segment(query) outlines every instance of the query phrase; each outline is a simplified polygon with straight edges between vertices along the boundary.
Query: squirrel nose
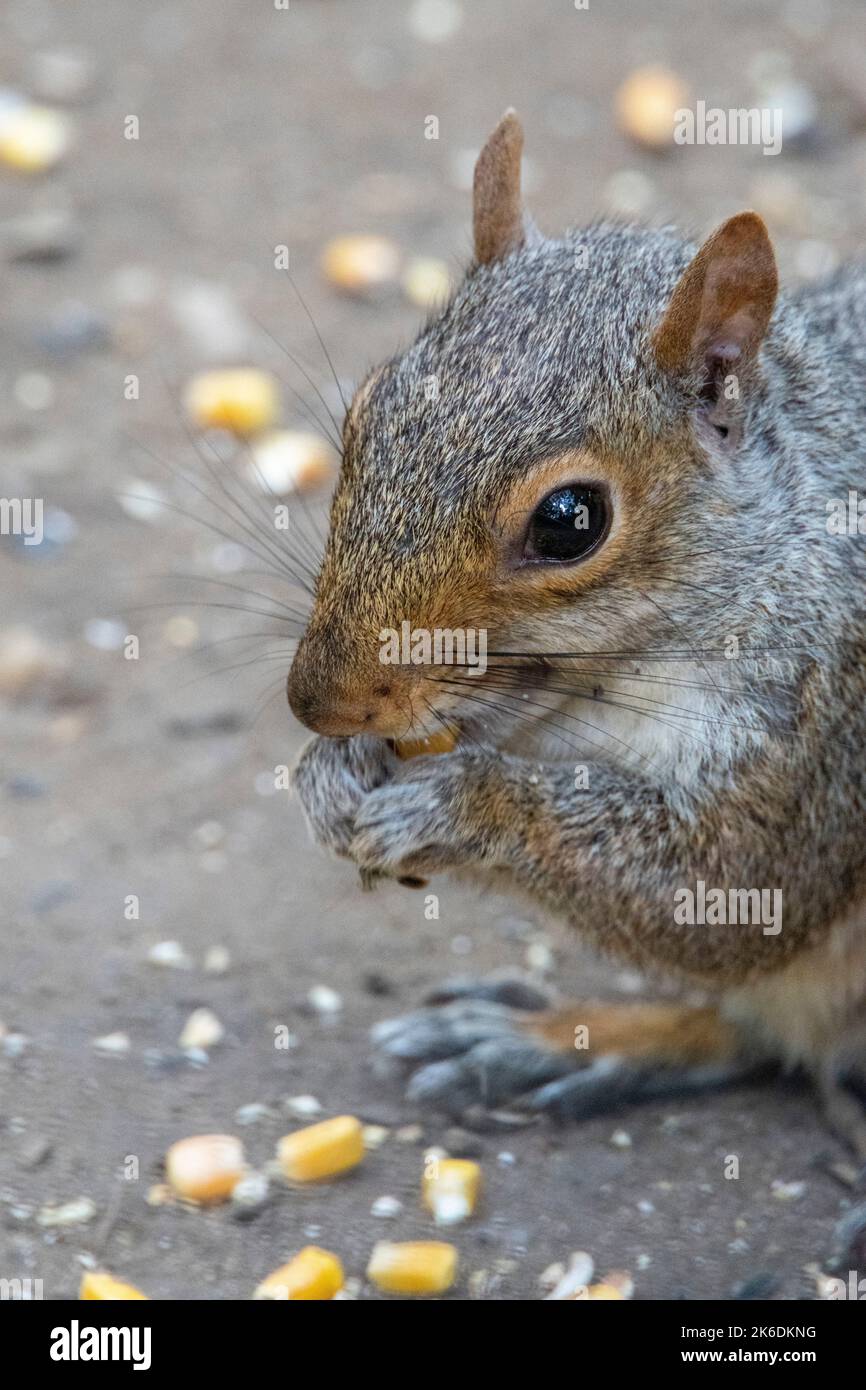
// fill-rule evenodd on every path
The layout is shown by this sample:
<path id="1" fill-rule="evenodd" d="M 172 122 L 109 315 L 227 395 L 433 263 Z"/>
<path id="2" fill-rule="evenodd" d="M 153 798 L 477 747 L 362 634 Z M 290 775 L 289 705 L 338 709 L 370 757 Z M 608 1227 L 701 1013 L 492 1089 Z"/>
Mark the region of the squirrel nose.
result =
<path id="1" fill-rule="evenodd" d="M 353 736 L 363 732 L 378 732 L 375 726 L 382 701 L 391 691 L 384 688 L 375 692 L 376 698 L 343 698 L 330 696 L 323 683 L 316 689 L 312 689 L 294 665 L 289 673 L 287 684 L 288 703 L 295 717 L 312 731 L 326 736 L 343 737 Z"/>

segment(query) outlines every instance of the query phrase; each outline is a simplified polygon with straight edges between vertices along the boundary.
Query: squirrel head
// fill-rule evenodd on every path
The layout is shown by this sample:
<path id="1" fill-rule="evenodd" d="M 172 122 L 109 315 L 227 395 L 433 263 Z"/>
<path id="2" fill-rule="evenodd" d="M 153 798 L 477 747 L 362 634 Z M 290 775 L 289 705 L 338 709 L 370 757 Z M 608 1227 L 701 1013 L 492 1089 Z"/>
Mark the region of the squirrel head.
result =
<path id="1" fill-rule="evenodd" d="M 748 211 L 728 219 L 696 253 L 673 233 L 601 222 L 556 240 L 543 238 L 523 211 L 520 189 L 522 128 L 509 110 L 480 152 L 474 178 L 474 262 L 450 302 L 409 348 L 366 377 L 346 414 L 342 465 L 312 614 L 288 678 L 289 705 L 304 724 L 323 734 L 417 735 L 466 715 L 485 678 L 476 670 L 443 662 L 384 660 L 383 644 L 388 633 L 485 633 L 487 649 L 504 662 L 555 662 L 557 652 L 645 651 L 659 639 L 679 648 L 713 624 L 715 603 L 693 579 L 710 573 L 723 598 L 742 594 L 742 565 L 725 564 L 728 588 L 718 566 L 741 533 L 756 487 L 753 455 L 762 448 L 760 408 L 769 388 L 758 354 L 773 311 L 778 284 L 773 253 L 762 219 Z"/>

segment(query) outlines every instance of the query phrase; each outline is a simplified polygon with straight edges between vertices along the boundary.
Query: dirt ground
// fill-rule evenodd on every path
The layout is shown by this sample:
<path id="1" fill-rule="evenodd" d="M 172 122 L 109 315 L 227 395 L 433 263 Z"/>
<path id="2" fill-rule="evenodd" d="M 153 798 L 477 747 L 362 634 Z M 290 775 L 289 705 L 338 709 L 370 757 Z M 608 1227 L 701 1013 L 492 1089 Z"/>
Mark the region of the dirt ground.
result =
<path id="1" fill-rule="evenodd" d="M 444 1142 L 449 1121 L 418 1114 L 369 1062 L 368 1029 L 378 1019 L 411 1007 L 443 977 L 526 965 L 528 948 L 546 931 L 516 906 L 439 882 L 440 920 L 425 921 L 422 896 L 393 885 L 363 897 L 352 869 L 310 849 L 297 805 L 273 786 L 273 768 L 290 763 L 304 739 L 277 689 L 285 671 L 278 624 L 205 603 L 259 603 L 196 580 L 198 574 L 281 595 L 272 577 L 244 578 L 231 570 L 242 535 L 196 489 L 221 497 L 177 410 L 177 394 L 191 373 L 226 355 L 272 369 L 315 404 L 316 397 L 268 334 L 305 362 L 332 409 L 338 396 L 306 316 L 273 262 L 273 246 L 290 245 L 293 271 L 346 386 L 412 334 L 421 314 L 397 292 L 363 303 L 337 295 L 316 268 L 325 239 L 341 233 L 382 233 L 408 254 L 441 257 L 456 271 L 468 256 L 470 156 L 508 103 L 520 109 L 527 131 L 527 196 L 548 231 L 613 208 L 703 231 L 743 205 L 765 210 L 788 278 L 811 274 L 861 247 L 866 219 L 866 136 L 850 67 L 866 36 L 862 4 L 733 3 L 704 9 L 687 0 L 648 4 L 475 0 L 432 12 L 458 28 L 435 43 L 418 31 L 417 5 L 293 0 L 288 11 L 232 0 L 143 5 L 132 0 L 9 0 L 0 21 L 0 83 L 26 92 L 46 80 L 41 54 L 81 48 L 93 67 L 70 114 L 77 138 L 50 176 L 0 175 L 4 331 L 0 340 L 4 496 L 44 497 L 51 532 L 41 547 L 0 540 L 1 629 L 22 624 L 46 644 L 47 670 L 2 704 L 0 846 L 3 898 L 0 1019 L 8 1031 L 0 1052 L 0 1277 L 42 1279 L 45 1298 L 74 1298 L 84 1261 L 98 1261 L 159 1299 L 245 1299 L 263 1276 L 310 1240 L 340 1253 L 349 1276 L 361 1276 L 374 1241 L 431 1234 L 416 1197 L 425 1146 Z M 578 1248 L 592 1252 L 598 1269 L 632 1269 L 639 1299 L 730 1297 L 738 1289 L 789 1300 L 814 1294 L 806 1266 L 822 1260 L 832 1225 L 852 1197 L 827 1166 L 845 1157 L 796 1088 L 763 1088 L 628 1111 L 565 1131 L 542 1126 L 476 1137 L 488 1187 L 480 1214 L 456 1233 L 463 1271 L 451 1298 L 535 1299 L 541 1271 Z M 390 1132 L 359 1170 L 341 1182 L 296 1194 L 275 1185 L 269 1202 L 250 1218 L 147 1203 L 169 1143 L 189 1133 L 240 1133 L 254 1166 L 272 1159 L 276 1139 L 296 1124 L 284 1101 L 312 1094 L 326 1115 L 350 1112 Z M 684 149 L 660 158 L 634 148 L 614 127 L 611 94 L 632 67 L 658 58 L 684 74 L 698 94 L 723 106 L 752 102 L 758 81 L 787 64 L 818 106 L 801 145 L 769 159 L 757 149 Z M 553 972 L 561 992 L 632 992 L 637 983 L 552 936 Z M 51 261 L 9 252 L 8 226 L 41 211 L 61 214 L 66 242 Z M 178 1052 L 178 1035 L 192 1009 L 213 1009 L 226 1035 L 199 1065 Z M 174 509 L 140 520 L 117 496 L 144 481 L 162 490 Z M 87 1222 L 40 1225 L 45 1206 L 82 1198 L 96 1207 Z M 307 992 L 319 984 L 339 992 L 343 1009 L 330 1020 L 308 1009 Z M 182 944 L 189 968 L 154 966 L 147 953 L 165 940 Z M 128 1051 L 101 1056 L 93 1040 L 121 1031 Z M 228 948 L 228 968 L 215 974 L 203 965 L 212 946 Z M 370 1213 L 383 1194 L 405 1204 L 391 1220 Z M 283 421 L 303 427 L 303 415 L 286 385 Z M 277 636 L 235 645 L 220 639 L 265 630 Z M 124 659 L 124 635 L 139 637 L 139 659 Z M 724 1179 L 725 1156 L 739 1156 L 740 1179 Z M 439 140 L 424 140 L 429 115 L 439 117 Z M 139 117 L 138 140 L 123 136 L 129 115 Z M 138 400 L 124 396 L 130 374 L 139 379 Z M 297 1045 L 274 1047 L 283 1026 Z M 414 1141 L 395 1131 L 420 1122 Z"/>

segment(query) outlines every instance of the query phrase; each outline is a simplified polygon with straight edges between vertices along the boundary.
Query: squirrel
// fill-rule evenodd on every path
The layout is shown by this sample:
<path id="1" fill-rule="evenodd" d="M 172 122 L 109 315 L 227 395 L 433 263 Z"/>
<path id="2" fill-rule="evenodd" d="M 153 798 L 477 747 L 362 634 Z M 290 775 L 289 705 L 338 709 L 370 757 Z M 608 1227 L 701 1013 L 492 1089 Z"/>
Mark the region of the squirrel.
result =
<path id="1" fill-rule="evenodd" d="M 866 1162 L 866 552 L 855 500 L 866 488 L 866 269 L 851 268 L 782 296 L 767 227 L 754 211 L 732 216 L 697 249 L 673 231 L 602 221 L 552 240 L 541 234 L 522 207 L 522 124 L 509 109 L 477 157 L 473 193 L 474 259 L 452 298 L 409 348 L 366 377 L 345 415 L 343 457 L 310 618 L 287 677 L 289 707 L 318 736 L 303 749 L 293 779 L 315 840 L 370 875 L 413 878 L 448 870 L 484 876 L 528 896 L 609 957 L 678 982 L 688 1002 L 592 1001 L 546 1007 L 510 982 L 462 983 L 435 1005 L 378 1026 L 379 1047 L 414 1064 L 409 1094 L 451 1113 L 509 1104 L 570 1119 L 636 1100 L 727 1084 L 770 1066 L 799 1070 L 813 1080 L 830 1124 Z M 485 664 L 382 662 L 382 633 L 411 628 L 486 633 Z M 452 751 L 400 762 L 392 741 L 428 737 L 445 727 L 458 739 Z M 828 516 L 853 498 L 855 522 L 833 527 Z"/>

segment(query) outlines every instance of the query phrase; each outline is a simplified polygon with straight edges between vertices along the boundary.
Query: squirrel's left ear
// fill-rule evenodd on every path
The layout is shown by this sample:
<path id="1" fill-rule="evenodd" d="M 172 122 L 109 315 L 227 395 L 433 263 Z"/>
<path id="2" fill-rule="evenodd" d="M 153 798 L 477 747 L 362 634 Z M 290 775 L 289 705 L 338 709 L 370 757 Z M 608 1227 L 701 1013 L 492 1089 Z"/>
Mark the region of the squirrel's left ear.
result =
<path id="1" fill-rule="evenodd" d="M 522 125 L 515 111 L 508 108 L 482 149 L 475 164 L 473 190 L 473 223 L 475 258 L 477 263 L 483 265 L 500 259 L 536 238 L 538 234 L 523 210 L 520 178 L 523 137 Z"/>
<path id="2" fill-rule="evenodd" d="M 703 368 L 707 379 L 706 396 L 711 399 L 722 378 L 746 367 L 757 353 L 771 317 L 779 283 L 773 250 L 764 222 L 755 212 L 743 212 L 729 219 L 709 237 L 680 278 L 654 340 L 656 359 L 664 371 L 682 373 Z"/>

